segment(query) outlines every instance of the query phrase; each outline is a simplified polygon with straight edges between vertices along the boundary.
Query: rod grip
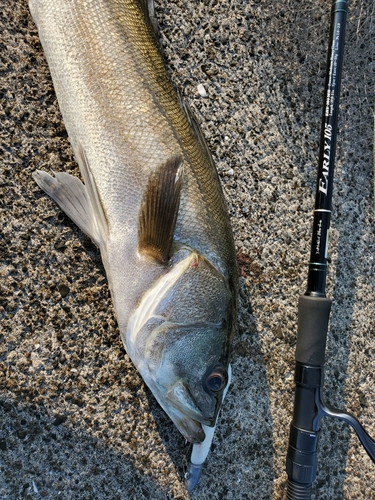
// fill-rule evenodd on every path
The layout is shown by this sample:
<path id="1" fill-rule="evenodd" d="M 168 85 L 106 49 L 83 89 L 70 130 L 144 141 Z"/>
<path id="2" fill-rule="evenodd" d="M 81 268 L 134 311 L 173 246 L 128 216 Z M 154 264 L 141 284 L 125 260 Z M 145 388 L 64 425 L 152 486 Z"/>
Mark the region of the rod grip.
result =
<path id="1" fill-rule="evenodd" d="M 288 481 L 287 488 L 287 500 L 310 500 L 311 498 L 312 490 L 312 486 L 311 484 L 307 485 L 302 485 L 294 482 L 289 479 Z"/>
<path id="2" fill-rule="evenodd" d="M 299 297 L 298 308 L 298 326 L 296 352 L 296 361 L 307 365 L 320 366 L 324 366 L 327 331 L 332 301 L 328 298 L 303 295 Z"/>

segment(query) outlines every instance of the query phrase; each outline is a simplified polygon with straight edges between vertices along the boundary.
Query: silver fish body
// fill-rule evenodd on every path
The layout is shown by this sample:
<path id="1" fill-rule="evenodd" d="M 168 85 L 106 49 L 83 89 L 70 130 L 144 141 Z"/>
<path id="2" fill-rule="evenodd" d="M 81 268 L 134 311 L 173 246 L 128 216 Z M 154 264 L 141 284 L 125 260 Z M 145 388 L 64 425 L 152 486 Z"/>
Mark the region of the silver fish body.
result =
<path id="1" fill-rule="evenodd" d="M 237 271 L 232 233 L 219 180 L 211 158 L 196 122 L 182 102 L 168 77 L 150 16 L 143 0 L 30 0 L 29 4 L 46 55 L 63 118 L 84 182 L 66 173 L 49 174 L 39 171 L 33 176 L 37 182 L 99 247 L 105 267 L 120 331 L 127 352 L 158 401 L 185 437 L 194 444 L 205 439 L 202 424 L 213 426 L 222 401 L 222 393 L 226 385 L 231 341 L 235 327 L 237 284 Z"/>

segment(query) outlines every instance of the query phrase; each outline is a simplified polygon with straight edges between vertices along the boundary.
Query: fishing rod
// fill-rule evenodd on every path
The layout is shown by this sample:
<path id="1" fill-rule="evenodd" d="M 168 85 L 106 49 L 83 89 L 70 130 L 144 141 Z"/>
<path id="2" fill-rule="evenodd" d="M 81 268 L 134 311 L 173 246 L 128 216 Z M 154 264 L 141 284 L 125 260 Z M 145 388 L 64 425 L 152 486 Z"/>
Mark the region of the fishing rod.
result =
<path id="1" fill-rule="evenodd" d="M 302 500 L 311 498 L 312 486 L 316 476 L 317 466 L 317 450 L 321 417 L 336 418 L 351 425 L 371 459 L 375 462 L 375 441 L 369 436 L 356 417 L 345 411 L 336 409 L 323 401 L 323 393 L 325 352 L 329 318 L 331 307 L 331 299 L 327 298 L 325 291 L 326 281 L 328 238 L 331 213 L 333 179 L 337 132 L 337 124 L 347 10 L 347 0 L 333 0 L 325 85 L 320 145 L 311 252 L 309 265 L 307 291 L 299 297 L 298 308 L 298 328 L 296 350 L 294 411 L 290 431 L 286 463 L 286 469 L 288 476 L 287 500 Z"/>

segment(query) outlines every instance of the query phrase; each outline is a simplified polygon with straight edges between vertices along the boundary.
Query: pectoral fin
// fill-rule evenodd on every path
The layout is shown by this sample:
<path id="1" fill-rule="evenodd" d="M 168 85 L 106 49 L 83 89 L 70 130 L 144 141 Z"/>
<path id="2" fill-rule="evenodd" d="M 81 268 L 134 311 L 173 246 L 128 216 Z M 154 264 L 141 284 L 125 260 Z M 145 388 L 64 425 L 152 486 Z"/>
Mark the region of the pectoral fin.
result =
<path id="1" fill-rule="evenodd" d="M 180 156 L 175 156 L 170 159 L 155 172 L 150 177 L 142 202 L 139 216 L 138 233 L 138 249 L 141 254 L 149 255 L 158 261 L 162 263 L 168 260 L 172 242 L 179 206 L 182 183 L 182 162 Z"/>
<path id="2" fill-rule="evenodd" d="M 83 177 L 85 182 L 85 185 L 76 177 L 65 172 L 54 173 L 54 176 L 42 171 L 38 170 L 32 174 L 34 179 L 37 183 L 60 207 L 84 233 L 88 235 L 99 247 L 107 237 L 108 231 L 108 225 L 92 174 L 89 167 L 86 156 L 82 148 L 78 146 L 75 151 L 77 160 Z"/>

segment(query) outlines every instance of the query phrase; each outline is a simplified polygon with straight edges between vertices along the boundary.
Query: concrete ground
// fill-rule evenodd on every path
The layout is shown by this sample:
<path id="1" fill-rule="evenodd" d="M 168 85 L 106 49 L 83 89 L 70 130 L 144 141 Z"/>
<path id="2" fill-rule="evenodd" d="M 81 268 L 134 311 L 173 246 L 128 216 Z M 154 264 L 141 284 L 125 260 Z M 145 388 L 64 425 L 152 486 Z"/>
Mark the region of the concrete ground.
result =
<path id="1" fill-rule="evenodd" d="M 0 458 L 0 499 L 139 500 L 189 499 L 183 480 L 188 448 L 141 380 L 122 347 L 98 250 L 38 187 L 30 176 L 35 169 L 76 170 L 40 43 L 25 0 L 0 0 L 1 155 L 0 168 L 1 211 Z M 222 411 L 211 453 L 200 486 L 189 496 L 193 500 L 285 499 L 285 459 L 292 408 L 297 299 L 306 289 L 330 9 L 329 1 L 217 0 L 187 1 L 177 0 L 157 3 L 163 47 L 173 80 L 183 92 L 201 124 L 215 160 L 227 198 L 241 268 L 239 326 L 232 357 L 233 383 Z M 341 100 L 330 248 L 331 262 L 326 292 L 333 300 L 327 351 L 325 397 L 329 402 L 354 412 L 375 437 L 375 244 L 373 184 L 373 135 L 375 23 L 374 0 L 350 0 Z M 343 424 L 331 420 L 322 422 L 318 472 L 313 499 L 375 499 L 375 468 L 352 432 Z M 202 83 L 209 95 L 203 99 L 196 89 Z"/>

